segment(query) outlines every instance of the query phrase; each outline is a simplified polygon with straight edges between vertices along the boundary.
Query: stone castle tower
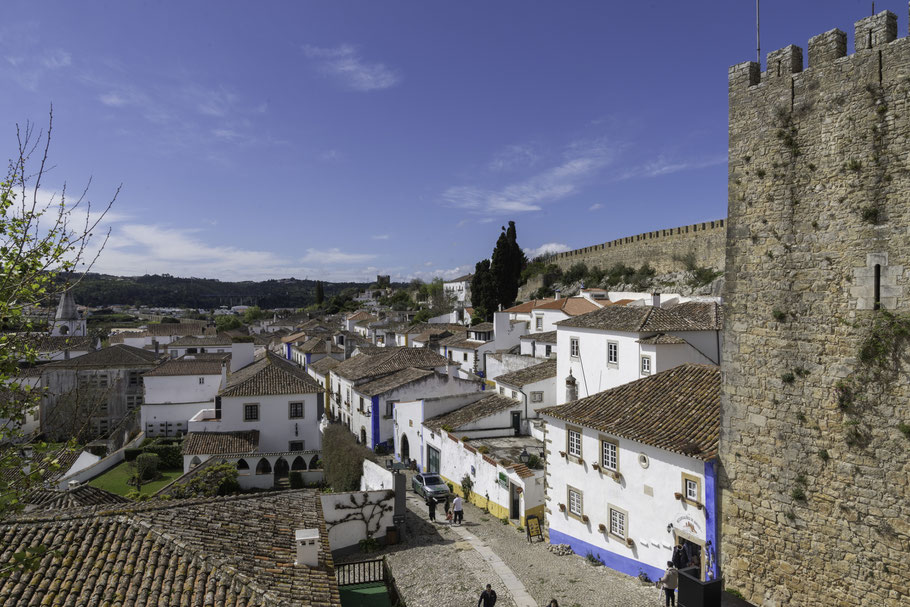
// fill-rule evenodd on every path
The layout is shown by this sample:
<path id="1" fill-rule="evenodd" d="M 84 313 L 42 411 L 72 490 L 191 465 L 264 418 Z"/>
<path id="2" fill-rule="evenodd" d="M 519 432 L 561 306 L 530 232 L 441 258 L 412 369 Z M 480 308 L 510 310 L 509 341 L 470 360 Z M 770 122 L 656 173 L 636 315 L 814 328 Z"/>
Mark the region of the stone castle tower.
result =
<path id="1" fill-rule="evenodd" d="M 847 55 L 847 34 L 836 29 L 810 39 L 805 70 L 802 49 L 793 45 L 767 54 L 767 72 L 752 62 L 735 65 L 729 71 L 729 206 L 726 260 L 726 307 L 720 460 L 722 542 L 719 557 L 727 584 L 758 605 L 910 605 L 910 384 L 907 365 L 910 360 L 910 76 L 910 38 L 897 39 L 897 16 L 886 11 L 855 23 L 855 54 Z"/>

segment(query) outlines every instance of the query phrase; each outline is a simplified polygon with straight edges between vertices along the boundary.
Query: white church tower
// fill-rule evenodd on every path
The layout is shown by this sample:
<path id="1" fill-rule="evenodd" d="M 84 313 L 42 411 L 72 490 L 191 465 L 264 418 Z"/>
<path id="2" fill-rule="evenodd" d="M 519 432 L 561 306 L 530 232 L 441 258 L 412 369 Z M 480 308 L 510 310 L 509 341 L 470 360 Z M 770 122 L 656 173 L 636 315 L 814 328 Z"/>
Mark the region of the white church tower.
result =
<path id="1" fill-rule="evenodd" d="M 60 299 L 51 331 L 51 336 L 85 336 L 87 333 L 86 321 L 80 314 L 77 308 L 71 291 L 67 290 L 62 294 Z"/>

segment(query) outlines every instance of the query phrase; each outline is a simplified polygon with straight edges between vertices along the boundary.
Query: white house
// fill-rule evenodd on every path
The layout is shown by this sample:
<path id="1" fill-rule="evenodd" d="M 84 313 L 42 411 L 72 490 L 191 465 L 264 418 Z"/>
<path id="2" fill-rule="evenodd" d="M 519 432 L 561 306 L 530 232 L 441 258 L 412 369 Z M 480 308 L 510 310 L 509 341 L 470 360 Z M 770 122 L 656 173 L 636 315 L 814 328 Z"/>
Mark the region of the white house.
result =
<path id="1" fill-rule="evenodd" d="M 126 331 L 113 334 L 108 342 L 112 345 L 122 344 L 134 347 L 154 349 L 157 345 L 163 351 L 165 346 L 178 338 L 190 336 L 196 337 L 215 336 L 216 332 L 215 327 L 208 327 L 202 322 L 187 322 L 185 323 L 162 323 L 158 324 L 150 323 L 142 331 Z"/>
<path id="2" fill-rule="evenodd" d="M 652 306 L 609 305 L 593 312 L 562 321 L 557 325 L 558 377 L 562 381 L 571 374 L 577 382 L 578 397 L 585 397 L 688 362 L 703 364 L 718 364 L 722 344 L 723 310 L 719 303 L 687 302 L 668 309 Z M 561 389 L 557 394 L 557 404 L 569 400 Z"/>
<path id="3" fill-rule="evenodd" d="M 538 411 L 543 408 L 556 404 L 556 388 L 557 360 L 548 360 L 547 361 L 493 378 L 499 394 L 516 400 L 524 406 L 523 419 L 524 423 L 523 431 L 530 433 L 529 420 L 539 418 Z"/>
<path id="4" fill-rule="evenodd" d="M 141 427 L 148 437 L 184 435 L 188 430 L 189 420 L 202 410 L 213 407 L 215 397 L 225 381 L 230 358 L 229 354 L 188 355 L 165 362 L 143 375 L 145 398 L 141 408 Z"/>
<path id="5" fill-rule="evenodd" d="M 556 298 L 533 300 L 514 306 L 503 311 L 513 320 L 526 321 L 529 327 L 528 332 L 533 333 L 541 333 L 555 330 L 555 323 L 576 316 L 594 311 L 602 307 L 603 303 L 582 297 L 562 298 L 558 296 Z"/>
<path id="6" fill-rule="evenodd" d="M 439 341 L 440 354 L 459 365 L 464 372 L 486 377 L 486 354 L 504 350 L 508 350 L 519 345 L 521 336 L 527 333 L 527 322 L 512 320 L 509 314 L 502 312 L 494 313 L 494 322 L 481 323 L 467 328 L 467 338 L 458 333 Z"/>
<path id="7" fill-rule="evenodd" d="M 317 451 L 321 449 L 321 435 L 318 428 L 324 407 L 324 389 L 299 367 L 271 353 L 229 374 L 223 387 L 215 398 L 214 408 L 202 410 L 189 420 L 189 433 L 218 432 L 259 431 L 259 452 L 282 452 Z"/>
<path id="8" fill-rule="evenodd" d="M 423 440 L 423 423 L 428 419 L 448 413 L 489 396 L 490 392 L 468 392 L 470 393 L 422 398 L 396 403 L 393 409 L 393 429 L 395 438 L 394 451 L 397 458 L 404 462 L 408 462 L 413 458 L 422 458 L 426 446 Z"/>
<path id="9" fill-rule="evenodd" d="M 231 352 L 232 344 L 232 337 L 222 334 L 221 335 L 200 337 L 192 336 L 184 336 L 176 339 L 167 344 L 167 353 L 172 358 L 178 358 L 187 354 L 212 353 L 227 353 Z"/>
<path id="10" fill-rule="evenodd" d="M 717 508 L 716 461 L 720 422 L 720 368 L 712 365 L 686 364 L 576 401 L 542 410 L 547 448 L 547 519 L 551 544 L 569 544 L 578 555 L 594 554 L 610 567 L 633 576 L 643 570 L 652 579 L 660 578 L 675 545 L 683 543 L 691 555 L 696 553 L 703 580 L 717 577 L 716 550 L 720 528 Z"/>
<path id="11" fill-rule="evenodd" d="M 557 351 L 557 333 L 554 329 L 553 331 L 530 333 L 521 337 L 521 347 L 520 351 L 521 355 L 537 358 L 555 358 Z"/>
<path id="12" fill-rule="evenodd" d="M 473 274 L 468 274 L 443 282 L 443 288 L 445 293 L 461 304 L 471 306 L 471 283 L 473 278 Z"/>
<path id="13" fill-rule="evenodd" d="M 290 344 L 291 360 L 297 364 L 306 368 L 311 364 L 328 356 L 340 361 L 344 359 L 345 349 L 335 344 L 330 336 L 325 337 L 321 336 L 315 336 L 298 340 Z"/>
<path id="14" fill-rule="evenodd" d="M 344 320 L 344 330 L 354 332 L 357 324 L 362 321 L 366 321 L 371 322 L 377 320 L 377 318 L 367 311 L 361 310 L 349 314 Z"/>
<path id="15" fill-rule="evenodd" d="M 306 370 L 308 374 L 328 391 L 329 383 L 329 372 L 341 363 L 342 361 L 332 357 L 325 357 L 307 365 Z"/>

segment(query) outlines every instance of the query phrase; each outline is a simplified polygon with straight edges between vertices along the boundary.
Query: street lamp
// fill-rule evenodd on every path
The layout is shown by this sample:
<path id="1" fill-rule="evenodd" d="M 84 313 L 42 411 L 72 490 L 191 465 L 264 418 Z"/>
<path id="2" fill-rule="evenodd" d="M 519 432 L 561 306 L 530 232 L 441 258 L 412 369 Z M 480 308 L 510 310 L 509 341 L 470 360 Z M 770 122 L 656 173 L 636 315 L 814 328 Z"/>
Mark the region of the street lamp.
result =
<path id="1" fill-rule="evenodd" d="M 519 459 L 522 464 L 527 464 L 530 458 L 530 456 L 526 448 L 523 448 L 521 454 L 519 455 Z"/>

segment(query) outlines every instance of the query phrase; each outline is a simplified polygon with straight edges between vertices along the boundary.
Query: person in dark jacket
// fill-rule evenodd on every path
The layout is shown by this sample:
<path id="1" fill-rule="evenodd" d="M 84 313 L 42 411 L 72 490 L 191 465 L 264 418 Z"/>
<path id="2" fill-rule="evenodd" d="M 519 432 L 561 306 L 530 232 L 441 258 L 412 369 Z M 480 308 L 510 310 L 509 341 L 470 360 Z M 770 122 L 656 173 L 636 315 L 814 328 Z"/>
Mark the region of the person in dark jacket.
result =
<path id="1" fill-rule="evenodd" d="M 678 571 L 673 562 L 668 560 L 667 565 L 667 569 L 664 575 L 658 582 L 663 590 L 665 595 L 666 607 L 671 607 L 671 605 L 675 605 L 675 593 L 678 586 Z"/>
<path id="2" fill-rule="evenodd" d="M 685 568 L 688 563 L 688 557 L 682 544 L 681 543 L 674 547 L 671 559 L 676 569 L 681 569 Z"/>
<path id="3" fill-rule="evenodd" d="M 436 501 L 434 497 L 428 495 L 427 502 L 429 515 L 429 519 L 434 522 L 436 521 Z"/>
<path id="4" fill-rule="evenodd" d="M 487 584 L 486 588 L 481 594 L 478 601 L 477 607 L 492 607 L 496 604 L 497 596 L 495 592 L 492 588 L 490 584 Z"/>

